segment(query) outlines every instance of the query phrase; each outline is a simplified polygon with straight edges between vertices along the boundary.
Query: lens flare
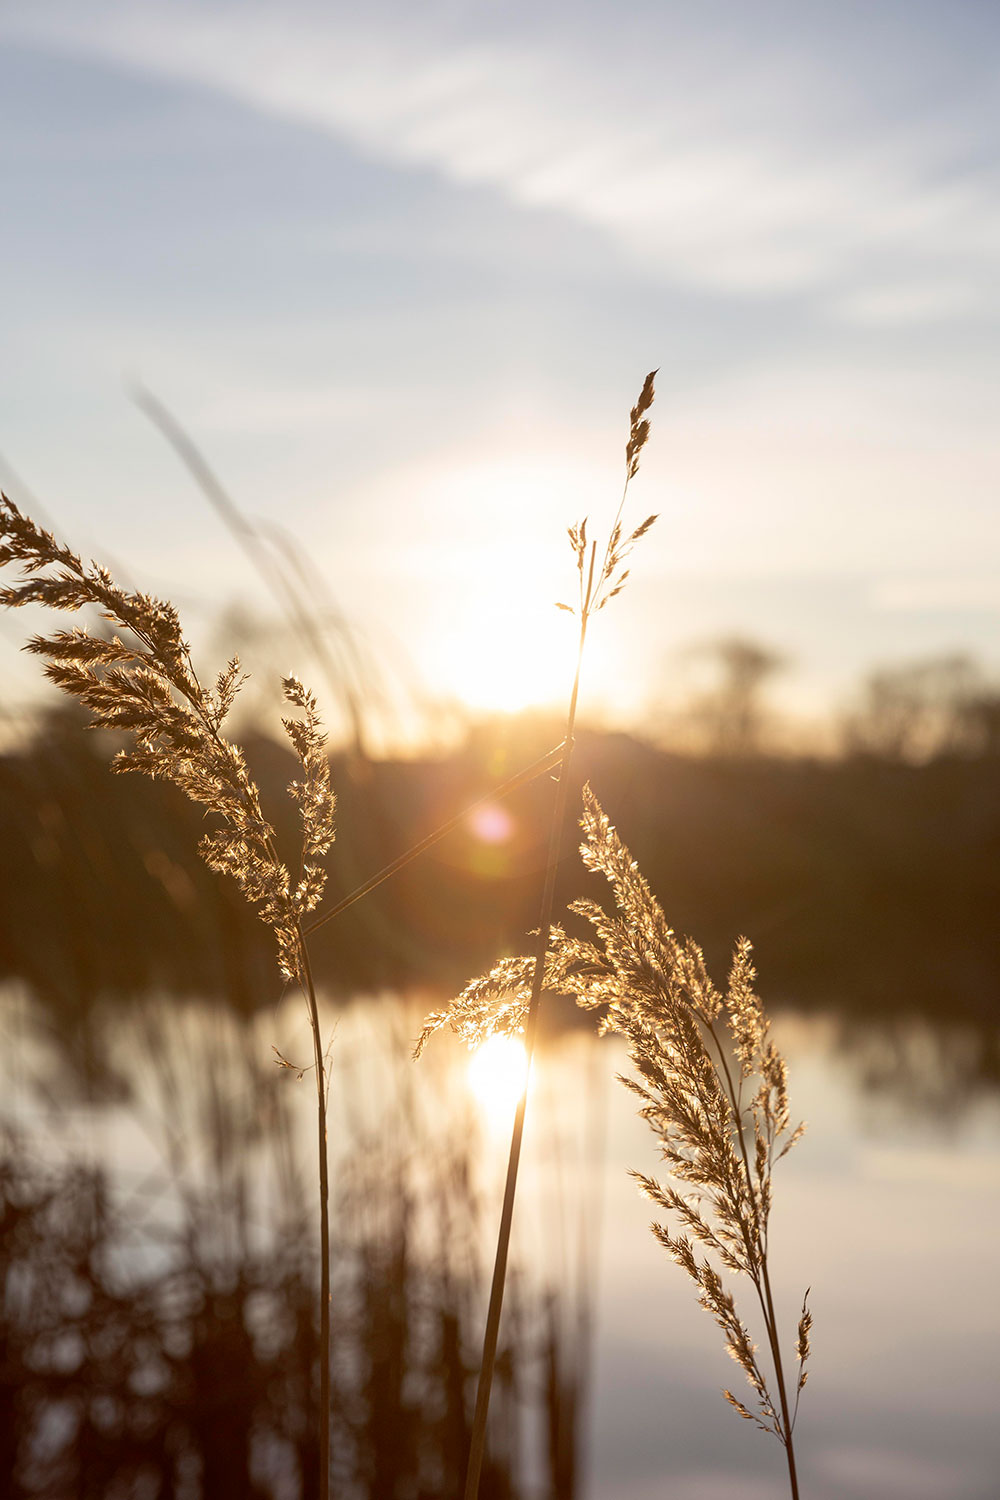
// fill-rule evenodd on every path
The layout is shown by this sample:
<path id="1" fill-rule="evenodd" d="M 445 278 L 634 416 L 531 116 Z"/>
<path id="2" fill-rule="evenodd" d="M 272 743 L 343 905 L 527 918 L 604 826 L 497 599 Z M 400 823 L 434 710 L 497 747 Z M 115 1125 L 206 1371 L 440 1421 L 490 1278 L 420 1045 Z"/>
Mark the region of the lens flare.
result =
<path id="1" fill-rule="evenodd" d="M 509 812 L 498 803 L 487 803 L 473 810 L 468 819 L 468 824 L 475 837 L 484 843 L 494 845 L 508 842 L 514 831 L 514 822 Z"/>

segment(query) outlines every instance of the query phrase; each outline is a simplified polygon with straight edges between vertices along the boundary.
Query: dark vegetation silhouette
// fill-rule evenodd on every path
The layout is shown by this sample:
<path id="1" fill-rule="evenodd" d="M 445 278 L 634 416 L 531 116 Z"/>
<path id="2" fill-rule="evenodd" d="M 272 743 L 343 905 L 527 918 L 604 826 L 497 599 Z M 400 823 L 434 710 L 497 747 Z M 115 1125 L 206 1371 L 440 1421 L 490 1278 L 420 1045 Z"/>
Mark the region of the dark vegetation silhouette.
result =
<path id="1" fill-rule="evenodd" d="M 705 753 L 723 757 L 743 757 L 760 753 L 770 718 L 765 700 L 766 683 L 785 665 L 785 658 L 778 653 L 744 636 L 732 635 L 693 648 L 692 655 L 709 663 L 714 681 L 707 690 L 696 693 L 686 712 L 695 741 Z"/>
<path id="2" fill-rule="evenodd" d="M 857 1015 L 905 1015 L 995 1025 L 1000 957 L 996 873 L 1000 834 L 1000 755 L 944 752 L 920 763 L 866 752 L 831 760 L 677 755 L 624 735 L 580 733 L 572 779 L 615 788 L 612 808 L 619 823 L 633 828 L 635 854 L 682 930 L 700 929 L 709 956 L 721 960 L 743 925 L 753 930 L 780 1003 Z M 69 1035 L 97 1002 L 163 991 L 217 995 L 244 1014 L 272 1001 L 281 983 L 264 931 L 196 856 L 201 817 L 169 786 L 110 775 L 107 748 L 71 709 L 46 715 L 29 743 L 0 757 L 0 832 L 6 856 L 0 870 L 0 976 L 25 980 Z M 528 928 L 547 851 L 541 829 L 551 789 L 545 778 L 523 787 L 507 805 L 511 836 L 491 844 L 465 825 L 314 937 L 315 963 L 322 984 L 343 996 L 417 984 L 449 988 L 497 952 L 515 951 Z M 556 742 L 558 726 L 527 717 L 475 731 L 448 757 L 373 762 L 363 782 L 333 774 L 340 791 L 338 856 L 328 894 L 334 901 L 461 806 Z M 292 758 L 276 741 L 261 733 L 243 736 L 253 772 L 267 798 L 287 782 Z M 559 868 L 559 901 L 579 895 L 582 877 L 570 853 Z M 290 819 L 277 835 L 290 845 L 295 833 Z"/>
<path id="3" fill-rule="evenodd" d="M 866 677 L 857 705 L 844 717 L 843 740 L 846 752 L 897 762 L 919 763 L 942 757 L 996 757 L 1000 752 L 1000 691 L 987 678 L 974 659 L 964 653 L 953 653 L 875 670 Z"/>

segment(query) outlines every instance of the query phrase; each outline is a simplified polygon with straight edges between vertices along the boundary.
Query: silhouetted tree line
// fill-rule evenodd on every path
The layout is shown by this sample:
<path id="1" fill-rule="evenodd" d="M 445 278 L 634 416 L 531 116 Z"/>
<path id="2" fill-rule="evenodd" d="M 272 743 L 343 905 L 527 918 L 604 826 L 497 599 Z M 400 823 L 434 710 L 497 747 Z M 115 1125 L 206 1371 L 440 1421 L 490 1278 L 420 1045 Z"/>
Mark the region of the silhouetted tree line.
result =
<path id="1" fill-rule="evenodd" d="M 754 940 L 768 993 L 796 1004 L 989 1021 L 997 1017 L 1000 929 L 996 919 L 1000 862 L 1000 761 L 951 747 L 919 762 L 864 749 L 837 760 L 738 755 L 681 756 L 623 735 L 583 734 L 575 763 L 577 780 L 590 779 L 631 845 L 677 929 L 702 935 L 711 958 L 725 965 L 733 939 L 744 931 Z M 206 823 L 172 788 L 108 771 L 110 746 L 68 712 L 47 717 L 30 744 L 0 759 L 0 838 L 4 852 L 0 914 L 0 974 L 25 981 L 67 1026 L 96 1000 L 161 990 L 218 995 L 245 1013 L 273 1001 L 281 988 L 267 936 L 225 881 L 206 870 L 196 851 Z M 523 951 L 545 855 L 542 833 L 553 784 L 546 775 L 463 826 L 314 936 L 315 960 L 322 982 L 341 995 L 409 985 L 452 987 L 502 951 Z M 554 744 L 559 731 L 539 720 L 520 720 L 478 730 L 449 758 L 334 763 L 339 833 L 331 858 L 330 905 L 445 819 Z M 261 734 L 244 741 L 278 831 L 293 839 L 284 787 L 294 770 L 283 747 Z M 588 889 L 568 820 L 559 896 L 565 902 Z"/>
<path id="2" fill-rule="evenodd" d="M 972 758 L 1000 756 L 1000 688 L 990 682 L 972 657 L 957 652 L 871 672 L 865 680 L 856 708 L 845 717 L 843 738 L 847 752 L 867 754 L 894 761 L 923 762 L 935 758 L 957 756 Z"/>
<path id="3" fill-rule="evenodd" d="M 867 755 L 886 761 L 920 763 L 943 756 L 992 757 L 1000 756 L 1000 687 L 967 653 L 955 652 L 877 668 L 866 674 L 850 703 L 836 716 L 833 726 L 833 744 L 844 756 Z M 759 754 L 788 739 L 788 728 L 767 700 L 770 684 L 790 663 L 780 652 L 737 634 L 697 644 L 681 653 L 681 662 L 696 666 L 705 681 L 689 690 L 678 705 L 659 714 L 661 735 L 666 742 L 696 754 L 743 758 Z"/>
<path id="4" fill-rule="evenodd" d="M 272 1068 L 241 1089 L 215 1087 L 213 1097 L 251 1099 L 248 1119 L 218 1118 L 225 1140 L 204 1142 L 191 1121 L 173 1121 L 177 1134 L 222 1174 L 193 1196 L 169 1173 L 158 1191 L 185 1211 L 158 1234 L 139 1227 L 149 1215 L 123 1203 L 102 1168 L 49 1166 L 14 1138 L 0 1152 L 0 1470 L 12 1500 L 148 1495 L 154 1500 L 221 1500 L 316 1492 L 314 1266 L 307 1209 L 294 1199 L 262 1241 L 246 1210 L 260 1177 L 253 1132 L 273 1117 L 269 1096 L 288 1076 Z M 940 674 L 919 672 L 908 696 L 878 688 L 849 753 L 834 761 L 764 755 L 757 740 L 727 736 L 724 753 L 677 754 L 624 735 L 582 734 L 574 774 L 592 781 L 679 931 L 696 931 L 721 975 L 737 934 L 751 935 L 768 997 L 862 1019 L 913 1015 L 972 1023 L 983 1045 L 956 1060 L 963 1076 L 998 1076 L 1000 773 L 996 739 L 957 737 Z M 115 1089 L 105 1047 L 111 1000 L 127 1006 L 153 993 L 218 997 L 231 1017 L 272 1004 L 281 988 L 267 933 L 196 853 L 205 822 L 172 788 L 108 770 L 113 747 L 65 709 L 40 721 L 31 742 L 0 757 L 0 975 L 24 982 L 43 1003 L 65 1048 L 69 1073 Z M 448 1227 L 472 1222 L 461 1164 L 441 1177 L 438 1253 L 421 1246 L 405 1172 L 391 1154 L 359 1154 L 344 1187 L 334 1285 L 337 1493 L 380 1500 L 457 1494 L 468 1440 L 483 1286 L 469 1248 Z M 502 804 L 489 805 L 314 938 L 322 982 L 343 996 L 389 987 L 458 985 L 504 950 L 521 952 L 535 915 L 552 781 L 545 775 Z M 451 756 L 384 762 L 338 757 L 333 768 L 339 803 L 329 903 L 555 743 L 556 727 L 526 718 L 478 730 Z M 491 1463 L 482 1494 L 512 1500 L 520 1494 L 522 1415 L 533 1401 L 549 1495 L 570 1500 L 576 1489 L 584 1353 L 566 1335 L 565 1307 L 526 1287 L 501 1364 Z M 284 787 L 295 767 L 281 745 L 259 732 L 243 739 L 280 836 L 295 844 Z M 559 903 L 590 888 L 575 851 L 574 813 L 567 821 Z M 881 1078 L 896 1062 L 891 1044 L 867 1057 Z M 743 696 L 740 723 L 759 725 Z"/>

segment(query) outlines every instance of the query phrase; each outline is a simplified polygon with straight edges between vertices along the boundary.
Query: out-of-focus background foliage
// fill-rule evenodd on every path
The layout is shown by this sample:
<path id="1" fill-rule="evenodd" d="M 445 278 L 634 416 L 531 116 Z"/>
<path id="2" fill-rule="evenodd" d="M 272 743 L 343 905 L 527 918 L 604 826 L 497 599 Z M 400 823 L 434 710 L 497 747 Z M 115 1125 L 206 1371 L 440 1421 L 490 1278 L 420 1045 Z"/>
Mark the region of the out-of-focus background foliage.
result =
<path id="1" fill-rule="evenodd" d="M 816 1364 L 796 1438 L 812 1500 L 986 1500 L 995 1493 L 995 1308 L 950 1288 L 995 1276 L 999 1171 L 1000 515 L 996 505 L 998 15 L 990 5 L 647 4 L 363 6 L 38 0 L 0 13 L 0 482 L 15 501 L 128 583 L 172 598 L 209 669 L 238 650 L 250 673 L 234 723 L 283 839 L 294 839 L 275 689 L 289 668 L 314 685 L 326 711 L 339 807 L 330 901 L 559 741 L 574 625 L 552 605 L 573 587 L 568 523 L 606 524 L 617 504 L 628 409 L 648 368 L 659 365 L 653 433 L 630 505 L 661 515 L 588 647 L 575 781 L 590 779 L 678 929 L 696 936 L 721 974 L 736 936 L 750 935 L 809 1135 L 788 1163 L 774 1239 L 791 1320 L 805 1282 L 815 1285 Z M 299 1497 L 315 1489 L 313 1162 L 306 1089 L 271 1059 L 309 1057 L 299 1006 L 283 991 L 264 930 L 196 856 L 201 816 L 168 788 L 108 772 L 113 745 L 54 697 L 19 649 L 37 618 L 0 618 L 0 1311 L 0 1489 L 20 1497 Z M 455 1495 L 463 1466 L 510 1097 L 442 1038 L 417 1067 L 406 1056 L 423 1011 L 499 955 L 521 951 L 536 914 L 552 787 L 547 777 L 469 814 L 453 834 L 314 939 L 333 1048 L 337 1495 L 389 1500 Z M 534 1087 L 526 1180 L 485 1496 L 707 1500 L 774 1495 L 778 1459 L 714 1395 L 731 1375 L 645 1225 L 624 1166 L 650 1167 L 649 1148 L 612 1076 L 621 1059 L 567 1008 L 551 1002 Z M 592 890 L 574 854 L 568 819 L 558 900 Z"/>

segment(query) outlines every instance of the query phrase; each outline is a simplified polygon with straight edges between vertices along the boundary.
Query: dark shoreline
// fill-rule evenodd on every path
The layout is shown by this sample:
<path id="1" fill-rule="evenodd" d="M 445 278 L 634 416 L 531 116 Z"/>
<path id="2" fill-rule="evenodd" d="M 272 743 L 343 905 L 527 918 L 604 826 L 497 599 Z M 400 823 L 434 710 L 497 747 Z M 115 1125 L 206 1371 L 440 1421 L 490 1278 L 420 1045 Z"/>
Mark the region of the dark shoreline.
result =
<path id="1" fill-rule="evenodd" d="M 771 1003 L 879 1017 L 910 1015 L 990 1027 L 1000 1019 L 1000 766 L 995 757 L 942 757 L 920 766 L 873 759 L 697 758 L 668 753 L 625 735 L 583 733 L 575 757 L 576 781 L 590 780 L 678 931 L 695 936 L 722 978 L 733 939 L 745 932 L 754 942 L 763 991 Z M 273 1002 L 277 977 L 267 933 L 243 907 L 236 890 L 204 867 L 196 850 L 206 822 L 172 787 L 109 772 L 110 746 L 69 712 L 47 718 L 29 746 L 0 758 L 0 838 L 4 852 L 0 914 L 0 978 L 21 979 L 66 1024 L 94 1002 L 159 989 L 217 996 L 244 1013 Z M 535 915 L 551 781 L 545 775 L 504 803 L 507 836 L 492 842 L 465 825 L 322 931 L 313 941 L 317 977 L 334 994 L 418 987 L 452 989 L 502 954 L 521 951 Z M 539 723 L 509 721 L 494 733 L 478 732 L 448 758 L 353 763 L 334 756 L 339 821 L 327 900 L 331 904 L 442 821 L 548 749 L 558 735 Z M 295 833 L 283 788 L 294 769 L 282 746 L 256 732 L 243 740 L 269 812 L 290 848 Z M 600 887 L 575 857 L 575 827 L 567 820 L 557 905 Z"/>

